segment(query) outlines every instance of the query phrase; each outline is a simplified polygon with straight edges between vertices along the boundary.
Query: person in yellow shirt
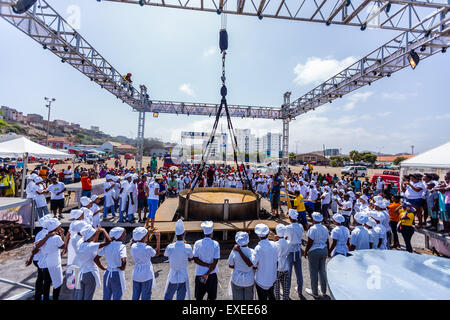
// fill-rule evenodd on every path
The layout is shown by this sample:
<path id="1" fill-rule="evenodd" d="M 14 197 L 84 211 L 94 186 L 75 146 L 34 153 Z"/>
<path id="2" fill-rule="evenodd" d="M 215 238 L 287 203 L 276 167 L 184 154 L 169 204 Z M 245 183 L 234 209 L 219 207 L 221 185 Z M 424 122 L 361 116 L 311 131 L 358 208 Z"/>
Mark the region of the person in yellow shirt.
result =
<path id="1" fill-rule="evenodd" d="M 400 224 L 399 228 L 402 235 L 408 252 L 412 253 L 413 251 L 411 244 L 411 240 L 414 233 L 414 228 L 412 225 L 414 221 L 415 216 L 414 213 L 414 209 L 413 207 L 410 203 L 407 202 L 403 203 L 402 207 L 399 211 L 400 219 Z"/>
<path id="2" fill-rule="evenodd" d="M 308 230 L 308 226 L 306 216 L 306 209 L 305 207 L 303 195 L 301 194 L 299 190 L 295 190 L 295 198 L 293 202 L 293 208 L 297 210 L 298 214 L 298 222 L 303 226 L 305 231 Z"/>
<path id="3" fill-rule="evenodd" d="M 10 197 L 14 197 L 16 192 L 15 191 L 16 186 L 15 185 L 14 172 L 11 168 L 7 173 L 8 182 L 10 187 L 6 191 L 5 196 Z"/>
<path id="4" fill-rule="evenodd" d="M 5 196 L 6 191 L 10 188 L 10 184 L 8 176 L 6 175 L 6 171 L 5 169 L 1 169 L 0 172 L 0 196 L 3 197 Z"/>

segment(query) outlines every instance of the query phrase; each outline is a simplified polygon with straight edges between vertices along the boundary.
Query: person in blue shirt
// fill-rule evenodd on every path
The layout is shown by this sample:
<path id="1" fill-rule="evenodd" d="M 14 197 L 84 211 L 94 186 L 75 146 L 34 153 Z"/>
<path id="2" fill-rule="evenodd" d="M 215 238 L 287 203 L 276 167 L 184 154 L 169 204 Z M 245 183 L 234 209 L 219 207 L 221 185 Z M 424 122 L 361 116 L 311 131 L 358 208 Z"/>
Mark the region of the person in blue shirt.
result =
<path id="1" fill-rule="evenodd" d="M 271 204 L 272 214 L 270 218 L 268 219 L 271 219 L 280 218 L 279 211 L 280 192 L 281 182 L 280 174 L 278 171 L 274 176 L 271 191 L 271 195 L 270 200 L 271 198 Z"/>
<path id="2" fill-rule="evenodd" d="M 361 181 L 357 178 L 359 177 L 355 177 L 353 181 L 354 187 L 356 192 L 361 192 Z"/>
<path id="3" fill-rule="evenodd" d="M 160 205 L 164 202 L 166 193 L 164 191 L 165 191 L 167 187 L 165 179 L 161 179 L 159 182 L 159 190 L 160 192 L 164 192 L 163 194 L 160 194 L 159 199 L 159 205 Z"/>

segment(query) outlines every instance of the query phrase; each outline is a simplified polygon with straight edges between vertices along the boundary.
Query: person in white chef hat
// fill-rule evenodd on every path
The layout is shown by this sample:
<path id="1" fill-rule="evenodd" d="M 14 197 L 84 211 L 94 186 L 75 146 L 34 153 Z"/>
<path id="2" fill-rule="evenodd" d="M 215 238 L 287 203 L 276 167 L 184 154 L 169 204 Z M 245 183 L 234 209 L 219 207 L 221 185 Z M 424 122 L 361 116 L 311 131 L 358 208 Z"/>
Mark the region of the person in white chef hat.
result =
<path id="1" fill-rule="evenodd" d="M 364 224 L 366 223 L 368 218 L 366 214 L 362 213 L 358 213 L 354 215 L 354 221 L 355 227 L 351 233 L 351 237 L 349 242 L 350 246 L 350 251 L 357 250 L 362 250 L 370 248 L 369 241 L 369 236 L 368 232 L 366 228 L 364 228 Z"/>
<path id="2" fill-rule="evenodd" d="M 311 283 L 311 288 L 306 288 L 305 292 L 317 299 L 319 297 L 318 290 L 319 278 L 322 296 L 326 296 L 327 284 L 327 276 L 325 266 L 329 250 L 329 238 L 328 240 L 329 233 L 327 228 L 322 224 L 323 218 L 322 214 L 318 212 L 312 212 L 312 217 L 314 225 L 307 232 L 308 241 L 304 253 L 305 258 L 308 258 Z"/>
<path id="3" fill-rule="evenodd" d="M 80 198 L 81 208 L 84 214 L 84 219 L 88 224 L 92 226 L 93 222 L 93 213 L 91 209 L 93 204 L 92 200 L 88 197 L 84 197 L 86 196 Z"/>
<path id="4" fill-rule="evenodd" d="M 333 223 L 336 225 L 331 232 L 331 236 L 332 242 L 330 248 L 330 256 L 333 257 L 339 254 L 346 256 L 348 252 L 348 242 L 350 234 L 349 229 L 342 224 L 345 222 L 345 218 L 340 214 L 335 213 L 332 217 Z"/>
<path id="5" fill-rule="evenodd" d="M 73 292 L 73 299 L 77 298 L 76 297 L 76 288 L 75 286 L 80 275 L 79 268 L 78 258 L 78 254 L 79 248 L 82 242 L 83 242 L 83 238 L 80 232 L 84 227 L 88 225 L 83 219 L 73 221 L 70 226 L 70 233 L 68 232 L 66 236 L 66 239 L 70 238 L 68 242 L 67 249 L 68 255 L 66 271 L 66 283 L 68 289 L 75 289 Z"/>
<path id="6" fill-rule="evenodd" d="M 135 266 L 133 272 L 133 289 L 132 300 L 151 300 L 152 288 L 156 288 L 156 286 L 153 268 L 151 261 L 151 258 L 160 254 L 160 235 L 158 232 L 154 232 L 156 239 L 156 250 L 149 246 L 147 244 L 149 236 L 149 231 L 143 227 L 138 227 L 133 230 L 133 240 L 134 242 L 131 247 L 131 256 L 135 262 Z"/>
<path id="7" fill-rule="evenodd" d="M 99 227 L 95 229 L 90 225 L 83 228 L 80 232 L 83 237 L 83 241 L 80 245 L 77 257 L 80 268 L 80 276 L 76 285 L 77 289 L 75 294 L 76 296 L 76 300 L 92 300 L 96 289 L 101 287 L 101 282 L 98 267 L 94 261 L 99 249 L 100 249 L 111 243 L 111 238 L 104 228 Z M 104 233 L 105 241 L 101 243 L 98 240 L 100 233 Z"/>
<path id="8" fill-rule="evenodd" d="M 290 286 L 291 281 L 290 280 L 291 275 L 289 269 L 288 256 L 290 253 L 290 245 L 286 238 L 286 227 L 282 224 L 278 224 L 276 227 L 276 243 L 278 247 L 278 256 L 277 279 L 274 288 L 275 296 L 277 300 L 281 300 L 280 287 L 284 288 L 283 289 L 283 300 L 289 300 Z"/>
<path id="9" fill-rule="evenodd" d="M 126 173 L 124 177 L 123 181 L 120 182 L 119 199 L 119 221 L 117 222 L 121 222 L 124 223 L 127 217 L 126 218 L 128 206 L 128 193 L 127 193 L 129 186 L 131 182 L 132 174 L 130 173 Z"/>
<path id="10" fill-rule="evenodd" d="M 263 224 L 256 224 L 254 231 L 260 240 L 254 251 L 252 262 L 256 268 L 255 281 L 258 299 L 262 301 L 269 300 L 275 300 L 274 285 L 277 278 L 278 246 L 275 242 L 268 240 L 269 229 L 267 225 Z"/>
<path id="11" fill-rule="evenodd" d="M 204 234 L 204 238 L 195 242 L 193 251 L 194 261 L 197 265 L 196 267 L 195 290 L 195 296 L 196 300 L 203 300 L 204 295 L 207 293 L 207 300 L 215 300 L 217 296 L 217 287 L 218 283 L 217 274 L 218 269 L 217 264 L 220 257 L 220 247 L 218 242 L 212 239 L 213 235 L 213 221 L 205 221 L 200 224 Z"/>
<path id="12" fill-rule="evenodd" d="M 115 227 L 110 230 L 109 235 L 112 241 L 102 249 L 100 251 L 94 259 L 94 261 L 100 269 L 105 270 L 103 281 L 103 300 L 121 300 L 126 287 L 124 272 L 126 265 L 127 251 L 123 242 L 126 237 L 125 229 L 121 227 Z M 107 269 L 103 266 L 100 259 L 103 255 L 107 262 Z"/>
<path id="13" fill-rule="evenodd" d="M 185 230 L 183 221 L 180 218 L 175 225 L 175 232 L 177 241 L 168 245 L 164 253 L 164 256 L 168 257 L 170 266 L 169 274 L 167 280 L 164 295 L 164 300 L 172 300 L 175 293 L 176 293 L 176 300 L 184 300 L 187 292 L 187 299 L 190 300 L 190 291 L 188 271 L 188 263 L 194 259 L 192 246 L 184 242 Z"/>
<path id="14" fill-rule="evenodd" d="M 37 276 L 35 284 L 35 291 L 34 300 L 38 301 L 42 300 L 43 292 L 43 270 L 39 267 L 38 262 L 41 257 L 41 253 L 38 251 L 35 252 L 36 245 L 47 236 L 48 232 L 46 228 L 45 221 L 53 217 L 53 214 L 47 214 L 38 220 L 38 224 L 43 228 L 36 234 L 32 252 L 30 256 L 27 260 L 25 265 L 28 266 L 32 263 L 37 267 Z"/>
<path id="15" fill-rule="evenodd" d="M 233 271 L 230 281 L 231 294 L 234 300 L 253 300 L 254 292 L 254 275 L 253 264 L 251 260 L 254 250 L 248 247 L 249 240 L 249 236 L 247 232 L 240 231 L 236 233 L 235 238 L 236 244 L 230 254 L 227 262 L 229 266 Z"/>
<path id="16" fill-rule="evenodd" d="M 53 284 L 53 300 L 59 300 L 59 296 L 63 279 L 60 250 L 65 248 L 63 238 L 64 240 L 64 231 L 60 226 L 61 224 L 57 218 L 51 218 L 45 220 L 43 223 L 48 233 L 46 235 L 42 240 L 37 243 L 33 253 L 40 252 L 40 257 L 38 263 L 39 268 L 43 271 L 43 294 L 44 300 L 49 300 L 49 293 L 51 284 Z"/>
<path id="17" fill-rule="evenodd" d="M 137 185 L 139 181 L 139 177 L 137 174 L 133 174 L 131 178 L 132 178 L 131 182 L 128 187 L 128 189 L 126 192 L 128 196 L 128 204 L 127 221 L 133 223 L 135 220 L 134 214 L 137 212 L 138 202 L 138 192 Z"/>

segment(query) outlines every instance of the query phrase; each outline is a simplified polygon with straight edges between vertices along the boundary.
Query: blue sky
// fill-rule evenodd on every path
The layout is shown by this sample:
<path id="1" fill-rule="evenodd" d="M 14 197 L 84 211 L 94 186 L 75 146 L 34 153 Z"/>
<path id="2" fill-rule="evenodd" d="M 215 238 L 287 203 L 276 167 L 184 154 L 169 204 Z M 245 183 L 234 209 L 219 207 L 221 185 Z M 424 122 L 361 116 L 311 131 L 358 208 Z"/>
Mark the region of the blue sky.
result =
<path id="1" fill-rule="evenodd" d="M 110 2 L 49 0 L 50 4 L 65 17 L 69 17 L 68 7 L 75 4 L 80 7 L 80 33 L 122 74 L 132 72 L 135 85 L 146 84 L 152 99 L 216 103 L 220 101 L 219 93 L 221 67 L 218 49 L 218 33 L 221 18 L 216 14 L 164 8 L 144 7 Z M 415 70 L 405 69 L 351 94 L 299 117 L 291 123 L 290 150 L 304 152 L 322 149 L 322 145 L 347 152 L 353 149 L 379 151 L 388 153 L 409 152 L 413 144 L 417 153 L 448 141 L 450 113 L 448 95 L 450 61 L 449 54 L 439 54 L 422 61 Z M 291 91 L 294 100 L 349 64 L 396 36 L 397 32 L 367 29 L 363 33 L 359 28 L 267 19 L 259 20 L 253 17 L 228 16 L 229 50 L 227 58 L 228 103 L 270 106 L 281 106 L 284 91 Z M 46 114 L 43 97 L 50 96 L 57 99 L 52 108 L 52 119 L 62 119 L 79 123 L 85 127 L 96 125 L 105 133 L 135 137 L 137 133 L 137 113 L 67 64 L 62 64 L 58 58 L 3 20 L 0 20 L 0 67 L 3 75 L 0 79 L 0 104 L 16 108 L 26 113 Z M 145 136 L 176 141 L 181 130 L 209 131 L 213 121 L 205 117 L 161 115 L 156 119 L 147 114 Z M 281 121 L 235 119 L 235 128 L 250 128 L 257 134 L 281 130 Z"/>

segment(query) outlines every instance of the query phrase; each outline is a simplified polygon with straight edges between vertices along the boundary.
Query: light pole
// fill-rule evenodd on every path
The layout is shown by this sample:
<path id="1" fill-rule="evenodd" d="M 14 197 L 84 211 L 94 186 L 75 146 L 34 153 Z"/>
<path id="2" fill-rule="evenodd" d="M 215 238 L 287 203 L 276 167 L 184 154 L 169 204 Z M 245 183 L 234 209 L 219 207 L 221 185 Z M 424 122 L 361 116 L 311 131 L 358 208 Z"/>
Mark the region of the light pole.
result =
<path id="1" fill-rule="evenodd" d="M 53 98 L 49 98 L 45 97 L 45 101 L 47 101 L 46 107 L 48 108 L 48 118 L 47 125 L 46 142 L 46 143 L 47 148 L 49 144 L 48 143 L 49 133 L 50 117 L 51 103 L 55 101 L 57 99 Z"/>
<path id="2" fill-rule="evenodd" d="M 414 152 L 414 145 L 411 145 L 411 153 L 413 156 Z"/>

